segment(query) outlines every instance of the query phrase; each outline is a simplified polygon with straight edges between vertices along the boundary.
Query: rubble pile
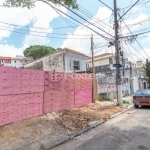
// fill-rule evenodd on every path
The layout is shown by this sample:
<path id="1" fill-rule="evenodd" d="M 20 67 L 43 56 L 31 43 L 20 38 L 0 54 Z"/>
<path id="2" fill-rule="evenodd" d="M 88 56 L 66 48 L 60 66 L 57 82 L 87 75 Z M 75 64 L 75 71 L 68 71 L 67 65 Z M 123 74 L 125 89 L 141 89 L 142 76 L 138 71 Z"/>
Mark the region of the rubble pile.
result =
<path id="1" fill-rule="evenodd" d="M 123 110 L 123 109 L 124 108 L 110 105 L 103 106 L 99 103 L 94 103 L 96 104 L 90 104 L 84 107 L 79 108 L 75 108 L 70 110 L 61 111 L 61 112 L 58 118 L 57 117 L 57 122 L 63 127 L 70 130 L 71 131 L 77 131 L 86 127 L 87 127 L 90 122 L 95 121 L 102 120 L 106 121 L 110 116 Z"/>

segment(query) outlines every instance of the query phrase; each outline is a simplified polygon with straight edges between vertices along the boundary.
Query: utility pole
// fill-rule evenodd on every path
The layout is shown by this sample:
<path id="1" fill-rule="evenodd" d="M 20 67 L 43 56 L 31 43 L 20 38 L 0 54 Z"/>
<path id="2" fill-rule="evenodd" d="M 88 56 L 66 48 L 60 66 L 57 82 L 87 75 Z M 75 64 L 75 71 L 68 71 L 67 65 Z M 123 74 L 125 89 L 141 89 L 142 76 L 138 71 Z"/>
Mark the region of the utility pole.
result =
<path id="1" fill-rule="evenodd" d="M 117 16 L 117 4 L 116 0 L 114 0 L 114 25 L 115 29 L 114 27 L 115 31 L 115 48 L 116 60 L 116 64 L 120 64 L 120 59 L 119 46 L 120 42 L 119 44 L 118 30 L 119 26 Z M 116 83 L 117 97 L 117 101 L 118 105 L 122 105 L 122 86 L 120 72 L 120 68 L 116 68 Z"/>
<path id="2" fill-rule="evenodd" d="M 132 65 L 130 60 L 130 78 L 132 78 Z"/>
<path id="3" fill-rule="evenodd" d="M 94 55 L 93 42 L 93 35 L 92 33 L 91 40 L 91 44 L 92 58 L 92 95 L 93 99 L 92 97 L 92 102 L 95 103 L 95 72 L 94 59 Z"/>

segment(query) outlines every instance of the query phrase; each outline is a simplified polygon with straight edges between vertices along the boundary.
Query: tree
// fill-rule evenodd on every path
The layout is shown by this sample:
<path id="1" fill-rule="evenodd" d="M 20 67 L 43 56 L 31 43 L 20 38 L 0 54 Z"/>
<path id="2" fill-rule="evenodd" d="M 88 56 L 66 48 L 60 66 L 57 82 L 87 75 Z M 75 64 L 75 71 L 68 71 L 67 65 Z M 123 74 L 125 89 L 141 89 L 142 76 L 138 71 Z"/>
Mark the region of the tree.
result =
<path id="1" fill-rule="evenodd" d="M 27 7 L 29 9 L 35 6 L 35 2 L 40 1 L 46 3 L 50 3 L 48 2 L 52 3 L 51 2 L 57 5 L 58 3 L 59 5 L 59 1 L 60 2 L 67 6 L 68 7 L 72 7 L 73 9 L 77 9 L 78 7 L 77 2 L 76 4 L 76 0 L 5 0 L 4 6 L 5 4 L 5 6 L 14 7 Z"/>
<path id="2" fill-rule="evenodd" d="M 61 48 L 57 48 L 57 50 L 64 50 Z"/>
<path id="3" fill-rule="evenodd" d="M 56 51 L 54 48 L 46 46 L 34 45 L 35 46 L 30 46 L 30 47 L 25 49 L 24 54 L 26 57 L 31 57 L 35 60 L 44 56 L 48 54 L 53 53 Z"/>
<path id="4" fill-rule="evenodd" d="M 150 62 L 147 58 L 146 61 L 146 63 L 144 67 L 146 75 L 148 77 L 148 81 L 150 84 Z"/>

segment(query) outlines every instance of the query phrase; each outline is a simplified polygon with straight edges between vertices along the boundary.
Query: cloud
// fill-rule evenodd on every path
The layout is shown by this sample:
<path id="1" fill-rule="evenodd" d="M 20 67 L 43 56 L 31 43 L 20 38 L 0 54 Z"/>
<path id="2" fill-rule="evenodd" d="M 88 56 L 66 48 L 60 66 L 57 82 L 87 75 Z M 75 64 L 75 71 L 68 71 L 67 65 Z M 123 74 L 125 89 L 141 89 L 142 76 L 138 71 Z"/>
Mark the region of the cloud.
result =
<path id="1" fill-rule="evenodd" d="M 105 45 L 109 43 L 105 41 L 105 40 L 89 29 L 85 27 L 82 25 L 80 25 L 75 31 L 73 34 L 68 35 L 66 40 L 63 43 L 61 47 L 63 47 L 61 48 L 67 47 L 74 50 L 79 51 L 86 54 L 89 54 L 91 46 L 91 42 L 90 40 L 91 36 L 89 35 L 93 34 L 94 38 L 94 42 L 95 44 L 102 43 Z M 101 20 L 102 20 L 111 16 L 112 12 L 108 9 L 104 7 L 100 7 L 102 8 L 99 8 L 98 13 L 94 16 L 92 20 L 90 20 L 88 21 L 94 24 L 100 28 L 110 33 L 111 35 L 112 31 L 109 26 L 109 22 L 108 24 L 109 19 L 104 20 L 105 24 L 102 24 L 101 21 L 95 21 L 95 17 L 100 19 Z M 104 35 L 107 34 L 103 32 L 87 23 L 84 24 L 90 27 L 99 33 Z M 75 39 L 70 39 L 72 38 L 77 38 Z M 80 36 L 75 36 L 75 35 L 79 35 Z M 80 38 L 84 38 L 85 39 L 82 39 Z M 83 36 L 86 35 L 88 36 Z"/>
<path id="2" fill-rule="evenodd" d="M 123 34 L 130 33 L 127 27 L 125 26 L 127 25 L 133 33 L 133 31 L 134 31 L 141 26 L 140 22 L 146 19 L 148 19 L 149 15 L 144 14 L 140 14 L 137 18 L 125 20 L 123 21 L 127 24 L 126 25 L 122 22 L 121 27 L 122 30 L 121 30 Z M 146 23 L 142 23 L 143 26 L 145 24 L 149 22 L 144 22 Z"/>
<path id="3" fill-rule="evenodd" d="M 140 53 L 143 59 L 145 62 L 146 59 L 150 59 L 150 48 L 144 48 L 144 50 L 141 50 Z M 145 58 L 145 60 L 144 59 Z"/>
<path id="4" fill-rule="evenodd" d="M 30 9 L 24 8 L 10 8 L 0 7 L 0 22 L 1 20 L 0 25 L 0 41 L 4 38 L 9 38 L 9 37 L 13 32 L 16 28 L 22 28 L 18 26 L 9 25 L 2 23 L 3 22 L 12 24 L 17 25 L 23 26 L 30 25 L 32 21 L 33 27 L 47 28 L 46 29 L 42 29 L 30 28 L 30 33 L 25 35 L 25 39 L 23 40 L 25 47 L 27 47 L 31 45 L 43 45 L 50 41 L 46 38 L 47 34 L 52 32 L 54 28 L 50 28 L 50 22 L 55 18 L 59 17 L 59 14 L 56 12 L 49 6 L 48 5 L 41 2 L 36 2 L 35 5 L 35 7 L 29 10 Z M 12 55 L 16 53 L 14 52 L 22 53 L 21 49 L 18 49 L 12 46 L 5 45 L 1 45 L 1 47 L 6 48 L 5 51 L 8 51 L 4 53 L 4 49 L 0 49 L 0 55 L 5 54 Z M 58 8 L 64 11 L 62 12 L 64 12 L 68 11 L 64 8 L 60 7 Z M 1 0 L 0 2 L 1 6 L 5 1 L 6 0 Z M 35 33 L 37 32 L 46 32 L 44 33 Z M 35 36 L 29 35 L 31 34 L 37 35 Z M 11 30 L 13 31 L 5 31 L 7 30 Z M 2 29 L 6 29 L 6 30 L 2 30 Z M 19 40 L 17 41 L 22 41 L 20 40 Z M 44 37 L 39 37 L 42 36 Z"/>
<path id="5" fill-rule="evenodd" d="M 27 35 L 25 38 L 25 43 L 29 45 L 35 45 L 37 44 L 42 45 L 48 42 L 49 42 L 48 38 L 46 37 L 48 33 L 52 33 L 53 29 L 49 27 L 50 22 L 55 18 L 59 17 L 59 14 L 48 5 L 41 2 L 37 2 L 34 9 L 31 10 L 36 21 L 34 23 L 33 27 L 47 28 L 45 29 L 41 29 L 37 31 L 39 32 L 44 32 L 42 33 L 35 33 L 32 31 L 36 31 L 38 30 L 34 28 L 32 28 L 30 29 L 30 33 L 28 34 L 35 34 L 38 36 Z M 65 8 L 59 7 L 59 9 L 65 12 L 68 11 Z"/>
<path id="6" fill-rule="evenodd" d="M 94 43 L 96 46 L 99 42 L 100 43 L 102 44 L 98 45 L 94 51 L 95 51 L 95 55 L 102 53 L 111 52 L 109 53 L 115 52 L 114 48 L 112 45 L 109 49 L 108 46 L 108 41 L 107 41 L 99 36 L 98 36 L 93 32 L 89 29 L 86 28 L 82 29 L 80 28 L 84 26 L 80 26 L 75 30 L 74 34 L 72 35 L 68 35 L 66 40 L 63 43 L 62 48 L 66 47 L 74 50 L 79 51 L 88 55 L 90 52 L 91 45 L 90 38 L 90 36 L 87 36 L 89 39 L 85 40 L 79 38 L 85 38 L 85 36 L 82 36 L 83 35 L 90 35 L 92 32 L 94 36 Z M 103 19 L 108 17 L 111 16 L 112 12 L 106 8 L 104 7 L 100 7 L 102 8 L 99 8 L 98 12 L 95 17 L 96 17 L 102 20 Z M 136 52 L 131 46 L 130 49 L 132 53 L 132 58 L 129 51 L 128 53 L 127 51 L 126 57 L 129 57 L 130 60 L 134 62 L 135 62 L 140 59 L 142 59 L 138 52 Z M 140 14 L 139 16 L 133 19 L 131 19 L 125 20 L 126 24 L 133 24 L 137 23 L 142 20 L 148 17 L 148 15 L 144 14 Z M 113 35 L 114 35 L 114 30 L 111 29 L 107 26 L 110 26 L 109 21 L 109 19 L 108 19 L 106 20 L 105 21 L 105 25 L 103 27 L 102 24 L 99 24 L 99 27 Z M 106 36 L 105 33 L 94 27 L 91 27 L 95 30 L 99 33 L 100 33 Z M 138 25 L 132 28 L 134 30 L 140 27 L 140 25 Z M 128 32 L 127 28 L 126 30 L 123 31 L 124 34 Z M 94 21 L 94 17 L 92 20 L 88 20 L 93 23 Z M 77 38 L 79 39 L 74 40 L 70 38 Z M 76 35 L 81 35 L 80 37 L 73 36 Z M 105 47 L 101 48 L 99 48 L 103 46 Z M 84 25 L 88 25 L 87 23 Z M 112 29 L 112 24 L 111 27 Z M 96 25 L 98 25 L 97 23 Z M 103 13 L 104 12 L 106 13 Z M 123 23 L 122 24 L 123 26 Z"/>
<path id="7" fill-rule="evenodd" d="M 5 44 L 3 45 L 4 44 L 0 44 L 0 55 L 3 56 L 10 56 L 15 57 L 17 55 L 23 55 L 23 51 L 25 47 L 20 48 L 16 48 L 16 47 Z"/>

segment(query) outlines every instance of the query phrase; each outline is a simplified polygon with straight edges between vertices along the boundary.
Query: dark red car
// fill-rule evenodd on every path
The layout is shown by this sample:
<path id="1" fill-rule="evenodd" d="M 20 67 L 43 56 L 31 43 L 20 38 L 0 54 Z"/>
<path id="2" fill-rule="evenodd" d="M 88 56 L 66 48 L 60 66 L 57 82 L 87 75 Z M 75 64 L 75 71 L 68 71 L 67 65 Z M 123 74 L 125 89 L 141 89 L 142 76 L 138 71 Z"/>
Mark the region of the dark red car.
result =
<path id="1" fill-rule="evenodd" d="M 139 106 L 150 106 L 150 89 L 146 89 L 142 90 L 137 90 L 134 96 L 133 97 L 133 103 L 135 108 L 139 108 Z"/>

